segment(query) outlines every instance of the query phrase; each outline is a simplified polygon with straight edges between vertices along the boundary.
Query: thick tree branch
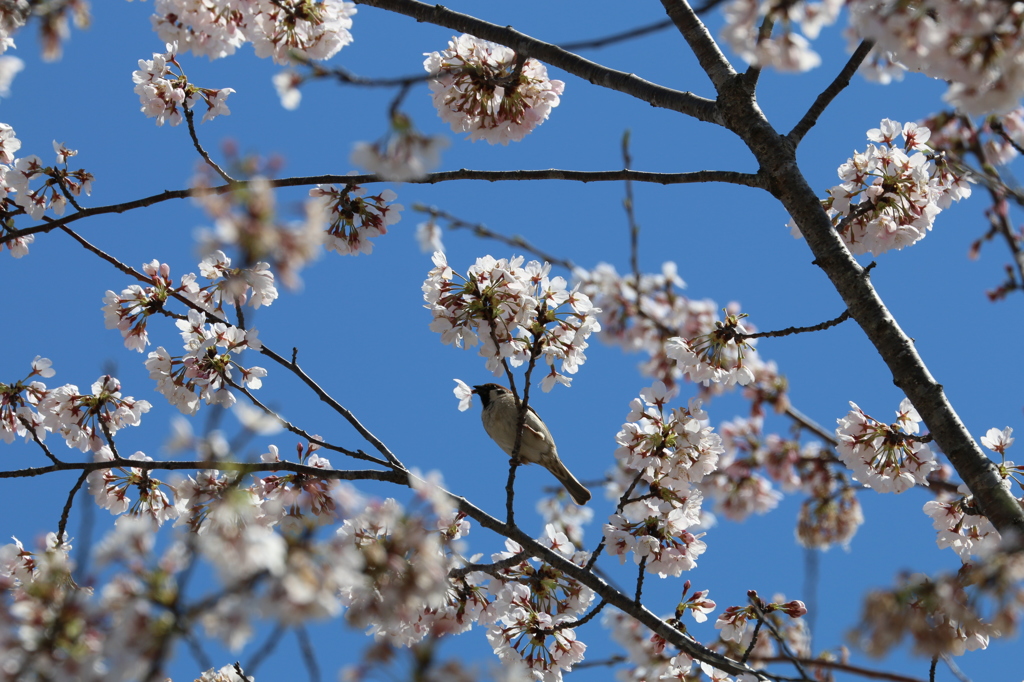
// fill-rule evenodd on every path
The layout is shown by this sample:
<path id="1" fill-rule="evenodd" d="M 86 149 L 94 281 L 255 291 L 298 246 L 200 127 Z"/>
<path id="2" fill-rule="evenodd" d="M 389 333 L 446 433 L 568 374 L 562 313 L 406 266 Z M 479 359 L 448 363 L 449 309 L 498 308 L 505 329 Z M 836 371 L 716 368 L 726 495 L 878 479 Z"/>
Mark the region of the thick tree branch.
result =
<path id="1" fill-rule="evenodd" d="M 726 83 L 734 79 L 738 74 L 718 47 L 707 28 L 685 0 L 661 0 L 666 12 L 686 41 L 697 58 L 702 68 L 711 80 L 717 92 Z"/>
<path id="2" fill-rule="evenodd" d="M 843 300 L 852 317 L 864 331 L 892 373 L 894 383 L 910 398 L 940 448 L 979 501 L 982 511 L 1011 543 L 1018 547 L 1024 537 L 1024 515 L 1016 499 L 1003 486 L 995 465 L 982 453 L 916 350 L 913 341 L 900 327 L 864 273 L 864 268 L 855 260 L 834 229 L 817 196 L 798 168 L 793 141 L 775 131 L 757 105 L 752 94 L 740 79 L 732 79 L 720 89 L 719 101 L 727 126 L 741 138 L 759 161 L 761 169 L 771 180 L 771 191 L 794 220 L 815 257 L 815 263 L 824 271 Z"/>
<path id="3" fill-rule="evenodd" d="M 656 107 L 677 111 L 706 122 L 721 123 L 714 102 L 698 96 L 651 83 L 635 75 L 611 69 L 585 59 L 558 46 L 535 39 L 508 27 L 503 27 L 463 14 L 449 10 L 440 5 L 431 5 L 413 0 L 356 0 L 357 4 L 368 5 L 411 17 L 419 21 L 442 26 L 510 47 L 517 53 L 537 59 L 599 86 L 629 94 Z"/>

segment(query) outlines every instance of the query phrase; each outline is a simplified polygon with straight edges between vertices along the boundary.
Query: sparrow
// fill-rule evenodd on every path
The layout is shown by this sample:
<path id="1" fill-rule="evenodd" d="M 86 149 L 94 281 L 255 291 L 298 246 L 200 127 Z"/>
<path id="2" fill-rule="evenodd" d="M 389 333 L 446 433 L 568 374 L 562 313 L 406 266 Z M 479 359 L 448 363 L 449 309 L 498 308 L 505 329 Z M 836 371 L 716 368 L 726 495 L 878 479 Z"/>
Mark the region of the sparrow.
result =
<path id="1" fill-rule="evenodd" d="M 539 463 L 557 478 L 578 505 L 585 505 L 591 498 L 591 493 L 574 477 L 560 460 L 552 435 L 532 406 L 527 408 L 517 459 L 524 463 Z M 513 393 L 506 387 L 492 383 L 474 386 L 472 392 L 480 397 L 483 407 L 481 415 L 484 428 L 493 441 L 508 455 L 512 456 L 515 445 L 519 413 Z"/>

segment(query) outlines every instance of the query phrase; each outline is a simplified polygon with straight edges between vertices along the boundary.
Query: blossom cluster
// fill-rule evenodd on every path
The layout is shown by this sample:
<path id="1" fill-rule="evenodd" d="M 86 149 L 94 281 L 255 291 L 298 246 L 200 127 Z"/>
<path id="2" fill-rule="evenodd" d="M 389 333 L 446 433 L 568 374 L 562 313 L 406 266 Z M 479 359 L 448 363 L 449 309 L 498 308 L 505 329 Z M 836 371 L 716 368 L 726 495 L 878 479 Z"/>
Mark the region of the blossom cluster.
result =
<path id="1" fill-rule="evenodd" d="M 970 575 L 944 575 L 934 580 L 920 573 L 902 575 L 893 589 L 872 591 L 864 600 L 861 622 L 852 634 L 852 638 L 868 655 L 883 656 L 909 635 L 915 653 L 928 656 L 961 655 L 965 652 L 987 648 L 991 636 L 999 637 L 1001 626 L 1011 630 L 1019 617 L 1019 601 L 996 613 L 993 622 L 986 622 L 977 611 L 978 603 L 964 590 Z M 1019 582 L 1021 567 L 1018 560 L 1011 573 L 1015 574 L 1010 583 Z M 1017 593 L 1010 601 L 1020 598 L 1019 589 L 1014 587 L 1010 590 Z"/>
<path id="2" fill-rule="evenodd" d="M 353 164 L 378 175 L 381 179 L 398 182 L 421 179 L 440 164 L 440 154 L 449 144 L 448 138 L 440 135 L 427 136 L 417 133 L 410 120 L 405 114 L 397 113 L 392 116 L 390 133 L 377 143 L 357 142 L 354 146 L 350 159 Z"/>
<path id="3" fill-rule="evenodd" d="M 357 10 L 354 4 L 337 0 L 250 0 L 230 3 L 230 7 L 204 0 L 156 0 L 152 19 L 153 27 L 162 41 L 178 43 L 183 51 L 191 50 L 196 56 L 205 56 L 212 60 L 230 55 L 247 42 L 251 42 L 259 58 L 272 57 L 275 63 L 288 64 L 295 60 L 324 60 L 333 56 L 343 47 L 351 43 L 352 16 Z"/>
<path id="4" fill-rule="evenodd" d="M 763 466 L 780 482 L 792 490 L 800 488 L 801 480 L 795 460 L 802 455 L 779 437 L 769 438 L 763 449 L 759 439 L 762 421 L 759 417 L 724 422 L 717 427 L 723 444 L 715 471 L 709 473 L 700 483 L 701 490 L 716 501 L 716 510 L 731 520 L 741 522 L 752 514 L 764 514 L 774 509 L 782 498 L 782 494 L 774 488 L 771 481 L 757 471 Z"/>
<path id="5" fill-rule="evenodd" d="M 596 315 L 600 312 L 578 286 L 569 290 L 563 277 L 549 277 L 551 264 L 531 261 L 524 265 L 524 257 L 496 260 L 490 256 L 479 257 L 463 276 L 453 272 L 442 252 L 434 252 L 434 265 L 422 287 L 426 307 L 432 314 L 431 330 L 441 334 L 442 343 L 459 347 L 480 345 L 479 356 L 486 358 L 486 367 L 496 375 L 500 374 L 503 361 L 516 368 L 543 356 L 550 370 L 541 383 L 543 391 L 550 391 L 557 382 L 569 386 L 572 379 L 565 374 L 575 374 L 586 359 L 587 338 L 600 328 Z"/>
<path id="6" fill-rule="evenodd" d="M 897 412 L 897 421 L 890 425 L 880 422 L 866 414 L 854 403 L 850 403 L 852 410 L 843 418 L 839 419 L 836 434 L 838 442 L 837 450 L 841 459 L 853 472 L 853 478 L 879 492 L 893 492 L 900 493 L 916 485 L 928 485 L 928 474 L 940 468 L 934 454 L 919 435 L 921 418 L 908 398 L 904 398 Z"/>
<path id="7" fill-rule="evenodd" d="M 290 221 L 287 225 L 278 219 L 274 188 L 269 178 L 258 173 L 226 192 L 214 192 L 209 189 L 213 181 L 209 167 L 204 165 L 192 182 L 193 199 L 213 221 L 212 229 L 203 228 L 197 231 L 200 252 L 207 256 L 230 247 L 239 250 L 241 262 L 250 263 L 269 263 L 284 285 L 294 289 L 301 283 L 299 272 L 319 255 L 321 247 L 326 237 L 326 208 L 322 200 L 317 198 L 304 202 L 304 216 L 302 221 Z M 245 158 L 233 160 L 239 165 L 248 166 L 257 162 Z"/>
<path id="8" fill-rule="evenodd" d="M 549 79 L 544 65 L 534 59 L 520 59 L 512 49 L 465 34 L 450 39 L 447 50 L 425 54 L 424 69 L 434 77 L 429 83 L 434 104 L 440 116 L 456 133 L 467 132 L 472 141 L 483 139 L 492 144 L 518 141 L 548 118 L 552 108 L 558 105 L 564 88 L 563 81 Z"/>
<path id="9" fill-rule="evenodd" d="M 868 140 L 879 144 L 869 144 L 864 152 L 858 152 L 837 170 L 843 182 L 829 190 L 830 197 L 825 203 L 830 217 L 850 251 L 855 254 L 870 253 L 876 256 L 891 249 L 901 249 L 922 239 L 932 228 L 936 216 L 953 202 L 970 196 L 971 189 L 966 178 L 952 169 L 941 154 L 933 153 L 928 143 L 931 133 L 930 129 L 911 122 L 903 124 L 884 118 L 879 127 L 868 131 Z M 799 238 L 800 234 L 795 224 L 790 222 L 794 236 Z M 902 147 L 895 144 L 901 135 L 903 139 Z"/>
<path id="10" fill-rule="evenodd" d="M 761 360 L 753 345 L 754 341 L 741 336 L 750 326 L 738 324 L 742 316 L 734 303 L 726 307 L 726 323 L 719 321 L 715 301 L 688 298 L 679 291 L 686 285 L 678 275 L 675 263 L 665 262 L 660 274 L 643 274 L 638 277 L 620 275 L 608 264 L 598 264 L 592 271 L 578 268 L 573 272 L 581 291 L 588 295 L 600 309 L 601 339 L 631 352 L 644 351 L 650 359 L 640 365 L 641 372 L 663 382 L 670 388 L 685 376 L 704 384 L 700 392 L 704 395 L 714 395 L 736 385 L 745 385 L 744 394 L 751 400 L 753 413 L 760 414 L 764 404 L 768 404 L 781 413 L 790 405 L 786 393 L 786 381 L 774 363 Z"/>
<path id="11" fill-rule="evenodd" d="M 220 115 L 229 115 L 230 111 L 226 104 L 227 97 L 235 91 L 231 88 L 212 89 L 199 87 L 190 83 L 177 60 L 178 46 L 176 42 L 169 42 L 166 46 L 167 53 L 154 53 L 151 60 L 138 60 L 139 69 L 133 72 L 134 92 L 140 97 L 141 110 L 148 117 L 156 119 L 156 125 L 161 126 L 167 121 L 174 127 L 182 122 L 184 109 L 192 110 L 201 101 L 205 101 L 207 110 L 202 119 L 204 123 Z M 178 69 L 177 76 L 172 69 L 172 65 Z"/>
<path id="12" fill-rule="evenodd" d="M 536 566 L 525 559 L 499 572 L 487 587 L 493 596 L 488 607 L 480 615 L 480 623 L 488 626 L 487 639 L 502 662 L 544 682 L 560 682 L 563 671 L 571 671 L 573 665 L 583 659 L 586 645 L 578 639 L 572 623 L 580 618 L 593 601 L 594 593 L 576 580 L 546 564 Z M 590 557 L 589 553 L 577 550 L 567 537 L 549 524 L 539 542 L 579 566 L 584 566 Z M 506 540 L 506 551 L 491 555 L 494 562 L 507 561 L 521 553 L 522 547 L 513 541 Z"/>
<path id="13" fill-rule="evenodd" d="M 177 287 L 171 278 L 169 265 L 155 260 L 143 264 L 142 269 L 151 282 L 149 286 L 131 285 L 118 293 L 108 289 L 105 296 L 103 309 L 105 324 L 108 329 L 119 328 L 127 348 L 142 352 L 149 343 L 147 322 L 150 315 L 164 310 L 169 297 L 179 296 L 205 310 L 223 313 L 224 303 L 241 306 L 248 302 L 254 308 L 270 304 L 278 297 L 273 274 L 266 263 L 261 262 L 250 268 L 231 268 L 231 259 L 220 251 L 216 251 L 199 262 L 201 275 L 210 280 L 210 284 L 200 287 L 193 272 L 183 275 Z"/>
<path id="14" fill-rule="evenodd" d="M 402 204 L 394 203 L 397 196 L 392 190 L 386 189 L 377 194 L 366 196 L 366 190 L 360 186 L 350 184 L 340 189 L 332 185 L 318 185 L 309 191 L 309 195 L 317 199 L 324 208 L 328 224 L 325 247 L 342 255 L 372 254 L 373 246 L 371 239 L 387 233 L 387 228 L 401 220 Z"/>
<path id="15" fill-rule="evenodd" d="M 0 437 L 9 444 L 16 437 L 35 438 L 42 442 L 48 433 L 59 433 L 68 446 L 96 453 L 100 452 L 120 429 L 139 425 L 142 416 L 152 408 L 149 402 L 122 395 L 120 382 L 112 376 L 104 375 L 92 384 L 90 394 L 80 392 L 77 386 L 70 384 L 49 388 L 32 377 L 49 378 L 55 374 L 50 360 L 36 356 L 32 363 L 32 370 L 25 379 L 9 384 L 0 383 Z"/>
<path id="16" fill-rule="evenodd" d="M 910 71 L 920 72 L 950 84 L 943 99 L 967 114 L 1002 113 L 1014 108 L 1024 92 L 1024 77 L 1018 65 L 1024 55 L 1024 7 L 995 0 L 933 0 L 913 5 L 895 0 L 850 0 L 849 5 L 851 23 L 861 37 L 876 42 L 875 49 L 885 53 L 888 60 Z"/>
<path id="17" fill-rule="evenodd" d="M 731 0 L 724 8 L 725 25 L 722 30 L 722 39 L 749 64 L 762 67 L 773 67 L 781 71 L 807 71 L 820 65 L 822 59 L 810 46 L 810 41 L 817 38 L 822 28 L 835 22 L 844 4 L 843 0 L 824 0 L 820 2 L 807 2 L 802 0 L 788 3 L 777 3 L 764 0 Z M 767 20 L 774 22 L 774 30 L 771 36 L 761 35 L 761 26 Z M 801 32 L 794 31 L 798 25 Z"/>
<path id="18" fill-rule="evenodd" d="M 965 564 L 974 556 L 987 558 L 992 556 L 1001 545 L 1002 537 L 987 517 L 979 512 L 973 495 L 964 483 L 957 488 L 958 495 L 940 495 L 937 499 L 925 503 L 922 511 L 932 519 L 934 528 L 937 532 L 936 541 L 939 548 L 952 548 Z M 992 427 L 980 440 L 982 445 L 1000 456 L 1001 460 L 997 468 L 1004 485 L 1010 489 L 1012 481 L 1024 488 L 1024 467 L 1004 458 L 1007 450 L 1013 443 L 1012 428 L 1006 427 L 1001 430 Z"/>
<path id="19" fill-rule="evenodd" d="M 693 381 L 708 385 L 712 382 L 729 386 L 736 384 L 744 386 L 754 381 L 754 374 L 750 364 L 745 362 L 746 356 L 754 354 L 753 341 L 745 337 L 752 332 L 739 323 L 746 315 L 727 314 L 724 321 L 716 321 L 714 330 L 693 338 L 673 337 L 665 343 L 665 353 L 671 359 L 676 360 L 679 369 Z"/>
<path id="20" fill-rule="evenodd" d="M 701 525 L 703 495 L 697 484 L 716 469 L 723 450 L 720 438 L 706 423 L 707 416 L 698 400 L 692 399 L 687 408 L 665 408 L 671 395 L 663 383 L 657 382 L 632 401 L 628 420 L 615 438 L 619 446 L 615 452 L 618 467 L 613 474 L 612 489 L 622 496 L 618 510 L 603 528 L 609 553 L 620 557 L 621 562 L 631 553 L 636 564 L 644 563 L 645 571 L 663 576 L 676 576 L 695 567 L 697 558 L 706 550 L 706 544 L 700 539 L 705 533 L 693 534 L 690 529 Z"/>
<path id="21" fill-rule="evenodd" d="M 69 170 L 68 159 L 76 155 L 77 151 L 69 149 L 62 143 L 53 140 L 53 148 L 56 154 L 55 166 L 46 166 L 38 156 L 34 155 L 19 158 L 14 155 L 23 146 L 11 126 L 0 122 L 0 206 L 6 212 L 20 210 L 37 220 L 42 218 L 48 208 L 58 215 L 63 215 L 69 202 L 84 194 L 91 194 L 93 175 L 83 169 Z M 30 234 L 7 237 L 5 241 L 0 241 L 0 249 L 5 244 L 13 257 L 20 258 L 27 254 L 35 236 Z M 0 237 L 13 230 L 10 225 L 0 225 Z M 41 179 L 45 179 L 42 185 L 32 189 L 29 184 Z"/>
<path id="22" fill-rule="evenodd" d="M 862 68 L 871 77 L 886 82 L 902 77 L 903 71 L 921 72 L 950 85 L 943 99 L 967 114 L 1004 113 L 1016 107 L 1024 91 L 1024 77 L 1017 66 L 1024 54 L 1024 9 L 998 0 L 929 0 L 913 4 L 895 0 L 831 0 L 778 3 L 765 0 L 731 0 L 724 8 L 723 40 L 750 64 L 787 71 L 805 71 L 818 66 L 822 60 L 808 42 L 817 38 L 822 28 L 835 23 L 845 5 L 850 10 L 850 39 L 872 41 L 875 45 Z M 761 28 L 767 20 L 773 27 L 772 35 L 762 35 Z"/>
<path id="23" fill-rule="evenodd" d="M 184 414 L 194 414 L 199 410 L 199 400 L 228 407 L 234 404 L 235 398 L 229 389 L 231 385 L 242 384 L 251 389 L 258 389 L 267 373 L 265 369 L 258 367 L 244 368 L 234 357 L 247 349 L 260 350 L 262 346 L 256 329 L 243 329 L 221 322 L 207 323 L 206 313 L 190 309 L 187 318 L 176 322 L 184 341 L 185 354 L 174 357 L 162 346 L 149 354 L 145 364 L 151 378 L 157 381 L 157 390 Z M 235 371 L 240 375 L 236 380 Z M 217 348 L 224 350 L 218 354 Z"/>

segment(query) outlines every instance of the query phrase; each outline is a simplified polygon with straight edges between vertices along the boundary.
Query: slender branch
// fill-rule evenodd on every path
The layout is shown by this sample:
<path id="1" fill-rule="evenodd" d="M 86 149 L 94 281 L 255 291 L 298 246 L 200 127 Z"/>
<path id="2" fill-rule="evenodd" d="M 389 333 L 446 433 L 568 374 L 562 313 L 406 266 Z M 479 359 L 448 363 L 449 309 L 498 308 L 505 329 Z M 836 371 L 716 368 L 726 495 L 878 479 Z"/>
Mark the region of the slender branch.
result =
<path id="1" fill-rule="evenodd" d="M 270 633 L 262 645 L 256 648 L 255 652 L 245 667 L 246 671 L 254 675 L 256 670 L 262 663 L 276 648 L 280 642 L 286 628 L 279 621 Z"/>
<path id="2" fill-rule="evenodd" d="M 308 78 L 333 78 L 343 84 L 367 87 L 406 87 L 431 80 L 436 76 L 429 73 L 420 73 L 407 76 L 376 78 L 359 76 L 344 68 L 339 66 L 328 68 L 314 62 L 304 55 L 293 52 L 289 55 L 293 61 L 309 68 L 311 72 Z"/>
<path id="3" fill-rule="evenodd" d="M 970 678 L 962 672 L 953 660 L 948 654 L 944 653 L 939 656 L 947 666 L 952 674 L 961 682 L 971 682 Z"/>
<path id="4" fill-rule="evenodd" d="M 270 358 L 290 371 L 311 388 L 318 397 L 346 419 L 364 439 L 371 443 L 385 458 L 390 465 L 401 470 L 405 468 L 395 455 L 346 408 L 336 401 L 299 367 L 294 354 L 292 360 L 286 360 L 264 344 L 258 352 Z M 93 245 L 76 233 L 68 228 L 61 226 L 61 230 L 68 234 L 86 248 L 114 266 L 119 270 L 143 282 L 151 284 L 152 280 L 126 265 Z M 361 452 L 354 453 L 338 446 L 334 446 L 310 437 L 303 435 L 313 442 L 345 454 L 376 463 L 384 463 L 379 460 Z M 179 294 L 173 293 L 173 297 L 191 308 L 203 312 L 211 319 L 218 322 L 230 323 L 207 310 L 203 309 Z M 251 394 L 247 393 L 251 400 L 267 411 Z M 115 446 L 111 443 L 112 451 Z"/>
<path id="5" fill-rule="evenodd" d="M 750 601 L 758 615 L 759 624 L 763 624 L 770 632 L 776 640 L 777 644 L 785 659 L 795 667 L 800 675 L 802 680 L 809 682 L 813 682 L 799 660 L 792 651 L 785 639 L 773 623 L 761 609 L 757 599 L 751 597 Z"/>
<path id="6" fill-rule="evenodd" d="M 637 605 L 641 604 L 642 592 L 645 574 L 647 559 L 646 555 L 642 557 L 638 567 L 638 573 L 635 592 L 634 601 Z"/>
<path id="7" fill-rule="evenodd" d="M 640 227 L 636 220 L 635 213 L 635 205 L 632 180 L 626 178 L 624 182 L 625 190 L 625 196 L 623 203 L 627 216 L 630 238 L 630 262 L 634 280 L 634 287 L 636 291 L 636 299 L 635 303 L 638 313 L 642 314 L 641 305 L 642 294 L 640 285 L 641 277 L 639 266 L 639 237 Z M 630 133 L 628 129 L 623 135 L 621 145 L 624 167 L 628 168 L 633 164 L 629 147 Z"/>
<path id="8" fill-rule="evenodd" d="M 537 59 L 599 86 L 625 93 L 657 107 L 677 111 L 707 122 L 720 123 L 719 111 L 712 100 L 651 83 L 632 74 L 611 69 L 585 59 L 558 46 L 535 39 L 513 29 L 486 22 L 471 16 L 452 11 L 440 5 L 431 5 L 413 0 L 357 0 L 359 4 L 381 8 L 425 22 L 441 26 L 507 46 L 519 54 Z"/>
<path id="9" fill-rule="evenodd" d="M 89 473 L 83 471 L 79 477 L 76 483 L 70 491 L 59 521 L 57 535 L 57 546 L 64 544 L 64 535 L 69 517 L 73 504 L 75 496 L 81 488 Z"/>
<path id="10" fill-rule="evenodd" d="M 61 462 L 49 449 L 39 437 L 33 424 L 28 419 L 23 416 L 19 415 L 19 419 L 28 434 L 31 434 L 33 441 L 41 448 L 48 459 L 55 464 L 60 464 Z"/>
<path id="11" fill-rule="evenodd" d="M 763 19 L 758 31 L 757 43 L 759 44 L 763 41 L 770 39 L 774 26 L 774 19 L 770 10 Z M 762 70 L 762 65 L 755 63 L 751 63 L 748 67 L 745 74 L 751 90 L 755 92 Z"/>
<path id="12" fill-rule="evenodd" d="M 811 432 L 834 447 L 838 446 L 838 441 L 833 431 L 825 428 L 790 404 L 784 413 L 802 428 Z"/>
<path id="13" fill-rule="evenodd" d="M 798 658 L 797 660 L 804 666 L 810 669 L 818 668 L 846 672 L 866 678 L 871 679 L 887 680 L 891 682 L 924 682 L 921 679 L 887 671 L 875 670 L 836 661 L 832 661 L 825 659 L 818 659 Z M 794 660 L 787 657 L 775 656 L 776 657 L 759 658 L 758 660 L 765 663 L 789 663 Z"/>
<path id="14" fill-rule="evenodd" d="M 802 333 L 821 331 L 838 325 L 850 318 L 850 311 L 844 311 L 841 315 L 833 319 L 812 326 L 802 327 L 790 327 L 774 331 L 759 332 L 751 334 L 745 334 L 737 335 L 744 339 L 755 338 L 780 337 Z"/>
<path id="15" fill-rule="evenodd" d="M 352 470 L 321 469 L 287 461 L 269 462 L 171 461 L 106 460 L 97 462 L 66 462 L 61 464 L 12 470 L 0 470 L 0 479 L 9 478 L 28 478 L 44 475 L 58 471 L 81 471 L 86 473 L 117 468 L 130 468 L 148 471 L 161 470 L 218 470 L 245 474 L 262 471 L 287 471 L 308 476 L 312 478 L 346 480 L 374 480 L 407 485 L 409 480 L 406 471 Z"/>
<path id="16" fill-rule="evenodd" d="M 306 667 L 309 678 L 311 682 L 319 682 L 321 678 L 321 674 L 317 660 L 314 647 L 305 627 L 301 625 L 297 625 L 294 629 L 300 647 L 301 657 Z"/>
<path id="17" fill-rule="evenodd" d="M 252 403 L 266 414 L 275 418 L 287 430 L 303 438 L 309 442 L 323 448 L 339 452 L 347 456 L 384 466 L 388 466 L 389 462 L 366 454 L 361 451 L 354 451 L 328 443 L 317 437 L 294 425 L 266 406 L 246 388 L 229 379 L 228 383 L 248 397 Z"/>
<path id="18" fill-rule="evenodd" d="M 594 39 L 561 44 L 560 47 L 565 50 L 574 52 L 589 49 L 598 49 L 615 43 L 622 42 L 654 33 L 672 27 L 672 21 L 666 19 L 640 27 L 603 37 Z"/>
<path id="19" fill-rule="evenodd" d="M 866 39 L 860 43 L 846 64 L 833 81 L 820 93 L 811 106 L 792 130 L 788 133 L 787 137 L 795 147 L 800 144 L 803 138 L 817 122 L 819 117 L 831 103 L 850 83 L 853 76 L 873 47 L 874 43 Z"/>
<path id="20" fill-rule="evenodd" d="M 684 173 L 660 173 L 624 170 L 602 171 L 580 171 L 556 169 L 493 171 L 462 169 L 461 170 L 432 173 L 421 179 L 406 181 L 412 184 L 433 184 L 457 180 L 514 181 L 539 180 L 560 180 L 584 182 L 617 182 L 629 178 L 635 181 L 666 185 L 717 182 L 767 189 L 767 181 L 761 175 L 732 171 L 707 170 Z M 155 195 L 117 204 L 89 208 L 55 219 L 49 219 L 42 224 L 10 232 L 0 239 L 0 243 L 6 243 L 16 238 L 32 234 L 44 233 L 73 222 L 93 216 L 115 213 L 119 214 L 171 200 L 189 198 L 197 194 L 221 194 L 248 187 L 252 181 L 241 180 L 221 186 L 164 191 Z M 386 181 L 373 174 L 351 175 L 326 174 L 318 176 L 305 176 L 270 180 L 268 184 L 275 188 L 304 186 L 322 184 L 366 184 Z"/>
<path id="21" fill-rule="evenodd" d="M 758 613 L 754 630 L 752 634 L 751 640 L 748 646 L 745 650 L 740 660 L 745 664 L 748 660 L 757 643 L 761 628 L 764 622 L 763 614 Z"/>
<path id="22" fill-rule="evenodd" d="M 555 257 L 534 246 L 519 235 L 507 236 L 493 231 L 481 223 L 471 223 L 458 218 L 451 214 L 435 207 L 417 203 L 412 204 L 412 210 L 428 214 L 432 218 L 446 221 L 449 229 L 468 229 L 476 236 L 483 238 L 492 239 L 513 247 L 522 249 L 537 256 L 543 260 L 571 271 L 576 267 L 570 260 Z"/>
<path id="23" fill-rule="evenodd" d="M 194 123 L 194 111 L 186 105 L 184 109 L 188 129 L 194 146 L 206 164 L 212 168 L 222 179 L 229 183 L 233 183 L 236 181 L 214 161 L 212 159 L 200 143 Z"/>
<path id="24" fill-rule="evenodd" d="M 338 413 L 355 428 L 357 432 L 385 457 L 390 464 L 397 469 L 404 470 L 404 466 L 392 452 L 382 442 L 359 421 L 351 411 L 344 407 L 319 386 L 314 380 L 302 370 L 294 359 L 290 361 L 282 357 L 264 345 L 260 352 L 274 360 L 291 371 L 304 383 L 313 390 L 316 395 Z"/>

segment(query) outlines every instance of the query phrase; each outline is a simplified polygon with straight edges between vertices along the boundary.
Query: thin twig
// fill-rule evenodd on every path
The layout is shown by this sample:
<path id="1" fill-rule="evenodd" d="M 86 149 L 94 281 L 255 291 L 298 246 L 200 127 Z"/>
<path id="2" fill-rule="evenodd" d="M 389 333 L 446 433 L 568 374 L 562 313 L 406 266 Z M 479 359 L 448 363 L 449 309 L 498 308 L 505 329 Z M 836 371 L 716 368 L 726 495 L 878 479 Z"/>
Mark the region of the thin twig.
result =
<path id="1" fill-rule="evenodd" d="M 637 605 L 641 604 L 641 599 L 647 559 L 646 555 L 642 557 L 638 567 L 638 573 L 635 592 L 634 601 Z"/>
<path id="2" fill-rule="evenodd" d="M 320 670 L 316 658 L 315 651 L 307 631 L 304 626 L 299 625 L 294 628 L 299 645 L 302 659 L 306 667 L 311 682 L 319 682 L 321 678 Z"/>
<path id="3" fill-rule="evenodd" d="M 259 646 L 245 668 L 249 673 L 254 675 L 256 670 L 269 656 L 281 641 L 285 628 L 279 621 L 260 647 Z"/>
<path id="4" fill-rule="evenodd" d="M 642 294 L 640 285 L 641 277 L 639 266 L 639 236 L 640 228 L 635 216 L 635 207 L 632 180 L 626 178 L 624 182 L 625 190 L 624 207 L 626 212 L 630 235 L 630 262 L 634 280 L 634 285 L 636 292 L 636 299 L 635 303 L 638 314 L 643 314 L 641 307 Z M 629 148 L 630 132 L 628 128 L 623 135 L 621 145 L 624 167 L 628 169 L 633 164 Z"/>
<path id="5" fill-rule="evenodd" d="M 184 109 L 188 129 L 194 146 L 206 164 L 210 166 L 219 176 L 227 182 L 232 184 L 236 181 L 214 161 L 212 159 L 200 143 L 194 124 L 194 111 L 186 105 Z"/>
<path id="6" fill-rule="evenodd" d="M 813 659 L 803 658 L 798 658 L 801 664 L 810 669 L 820 668 L 842 672 L 847 672 L 860 677 L 871 679 L 887 680 L 891 682 L 923 682 L 921 679 L 887 671 L 875 670 L 840 662 L 817 658 Z M 759 658 L 758 660 L 765 663 L 790 663 L 793 659 L 786 657 L 776 656 L 772 657 Z"/>
<path id="7" fill-rule="evenodd" d="M 757 643 L 760 631 L 761 628 L 764 622 L 764 618 L 762 614 L 758 613 L 755 626 L 750 643 L 744 652 L 740 660 L 745 663 L 748 661 L 751 654 Z"/>
<path id="8" fill-rule="evenodd" d="M 507 236 L 491 230 L 481 223 L 470 223 L 436 207 L 414 202 L 412 210 L 430 215 L 432 219 L 446 221 L 449 229 L 469 229 L 475 236 L 495 240 L 515 248 L 519 248 L 540 258 L 545 261 L 571 271 L 576 267 L 571 261 L 553 256 L 541 250 L 527 241 L 520 235 Z"/>
<path id="9" fill-rule="evenodd" d="M 866 40 L 861 42 L 846 64 L 833 81 L 820 93 L 811 106 L 792 130 L 788 133 L 787 137 L 794 146 L 798 146 L 804 137 L 817 122 L 819 117 L 831 103 L 850 83 L 853 76 L 871 50 L 874 44 L 872 41 Z"/>
<path id="10" fill-rule="evenodd" d="M 65 531 L 74 500 L 75 496 L 86 480 L 89 474 L 83 471 L 75 484 L 69 493 L 59 521 L 56 543 L 58 547 L 64 544 Z"/>
<path id="11" fill-rule="evenodd" d="M 332 450 L 353 458 L 371 462 L 383 466 L 389 466 L 390 462 L 371 456 L 361 451 L 353 451 L 327 442 L 294 425 L 266 406 L 246 388 L 229 379 L 228 383 L 248 397 L 252 403 L 266 414 L 273 417 L 287 430 L 301 437 L 310 443 L 322 448 Z"/>
<path id="12" fill-rule="evenodd" d="M 792 651 L 784 638 L 760 607 L 760 600 L 754 597 L 750 597 L 750 602 L 758 616 L 759 622 L 763 622 L 764 626 L 768 628 L 772 635 L 776 640 L 780 650 L 783 655 L 797 670 L 803 680 L 813 680 L 808 675 L 797 656 Z"/>
<path id="13" fill-rule="evenodd" d="M 737 337 L 744 339 L 757 338 L 780 337 L 802 333 L 821 331 L 838 325 L 852 317 L 847 309 L 838 317 L 815 325 L 804 327 L 789 327 L 784 329 L 773 331 L 760 332 L 749 334 L 738 334 Z"/>
<path id="14" fill-rule="evenodd" d="M 574 52 L 590 49 L 598 49 L 606 46 L 640 37 L 666 29 L 672 26 L 672 21 L 666 19 L 654 23 L 596 39 L 566 43 L 559 45 L 563 50 Z"/>

